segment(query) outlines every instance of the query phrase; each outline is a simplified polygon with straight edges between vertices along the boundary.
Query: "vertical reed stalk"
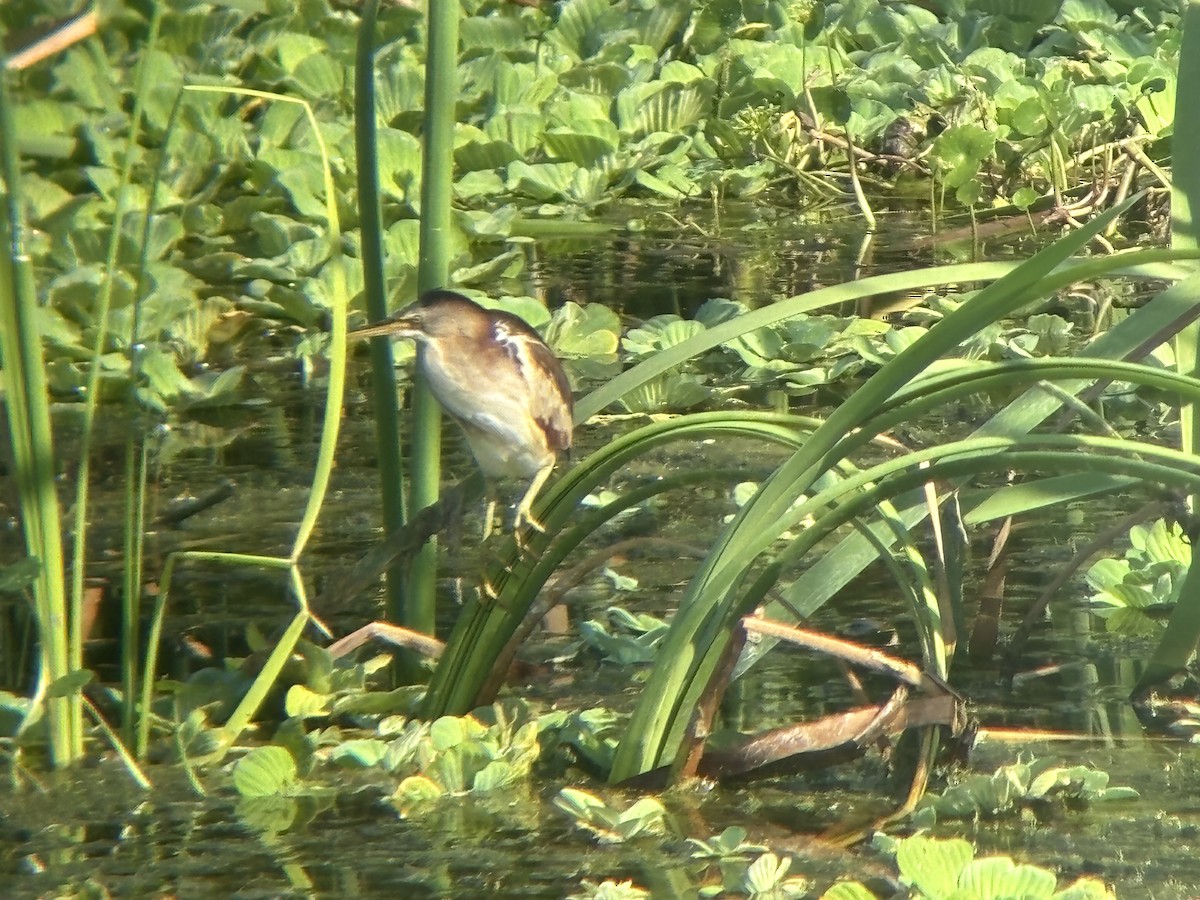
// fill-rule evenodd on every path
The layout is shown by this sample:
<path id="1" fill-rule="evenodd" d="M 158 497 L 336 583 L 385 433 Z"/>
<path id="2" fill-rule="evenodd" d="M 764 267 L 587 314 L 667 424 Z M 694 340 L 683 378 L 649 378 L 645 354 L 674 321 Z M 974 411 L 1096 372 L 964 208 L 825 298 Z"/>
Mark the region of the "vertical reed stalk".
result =
<path id="1" fill-rule="evenodd" d="M 1178 250 L 1200 248 L 1200 227 L 1195 220 L 1200 208 L 1200 161 L 1194 162 L 1190 151 L 1200 143 L 1200 119 L 1190 92 L 1183 86 L 1196 84 L 1200 76 L 1200 0 L 1190 0 L 1183 14 L 1183 31 L 1177 76 L 1177 94 L 1172 139 L 1171 247 Z M 1179 333 L 1175 341 L 1177 365 L 1181 373 L 1195 375 L 1200 372 L 1200 323 L 1194 323 Z M 1194 454 L 1200 446 L 1200 426 L 1193 404 L 1181 400 L 1182 448 Z M 1196 498 L 1191 499 L 1195 509 Z"/>
<path id="2" fill-rule="evenodd" d="M 421 292 L 446 285 L 449 275 L 453 149 L 453 133 L 457 95 L 458 3 L 429 3 L 426 70 L 424 135 L 421 195 L 419 286 Z M 440 477 L 440 409 L 423 380 L 418 376 L 413 390 L 411 487 L 411 508 L 418 511 L 437 500 Z M 407 605 L 402 619 L 405 625 L 417 631 L 433 634 L 435 622 L 436 544 L 430 541 L 412 564 Z"/>
<path id="3" fill-rule="evenodd" d="M 122 735 L 127 744 L 134 743 L 133 756 L 143 760 L 148 750 L 150 715 L 148 693 L 139 694 L 139 670 L 158 649 L 147 643 L 144 650 L 140 640 L 141 606 L 144 565 L 145 521 L 145 503 L 149 456 L 143 417 L 148 415 L 138 398 L 143 361 L 141 320 L 142 302 L 145 296 L 147 257 L 151 230 L 159 200 L 159 189 L 164 180 L 172 142 L 185 95 L 180 89 L 170 112 L 154 175 L 143 221 L 134 310 L 129 336 L 130 369 L 127 408 L 130 421 L 126 442 L 126 500 L 123 549 L 125 560 L 123 586 L 122 687 L 123 696 Z M 151 670 L 142 682 L 152 684 L 155 672 Z M 155 613 L 151 612 L 150 621 L 155 622 Z M 139 704 L 140 695 L 147 699 Z"/>
<path id="4" fill-rule="evenodd" d="M 129 332 L 125 337 L 130 363 L 130 379 L 127 409 L 130 418 L 125 447 L 125 504 L 123 530 L 123 565 L 121 658 L 123 707 L 121 737 L 128 746 L 135 736 L 136 695 L 142 650 L 140 634 L 144 546 L 144 525 L 147 454 L 137 396 L 140 362 L 138 350 L 141 302 L 147 264 L 146 250 L 166 153 L 164 146 L 143 221 L 134 312 Z M 162 4 L 154 4 L 147 39 L 134 79 L 135 100 L 125 158 L 121 173 L 121 186 L 127 182 L 134 156 L 138 151 L 137 141 L 140 127 L 142 99 L 146 91 L 146 59 L 156 45 L 162 18 Z M 124 220 L 119 216 L 123 204 L 118 199 L 109 251 L 103 301 L 107 306 Z M 89 390 L 85 440 L 90 442 L 90 419 L 96 398 Z M 88 383 L 100 370 L 98 355 L 103 348 L 98 338 Z M 79 491 L 86 497 L 87 484 L 83 476 L 89 464 L 85 453 Z M 74 577 L 82 591 L 83 566 L 77 564 Z M 76 542 L 83 541 L 82 535 L 77 531 Z M 87 504 L 77 502 L 77 512 Z M 146 751 L 138 747 L 138 756 Z M 142 716 L 150 712 L 143 708 Z"/>
<path id="5" fill-rule="evenodd" d="M 1172 136 L 1171 245 L 1174 250 L 1194 250 L 1200 247 L 1200 227 L 1195 219 L 1200 209 L 1200 162 L 1193 162 L 1193 153 L 1200 136 L 1200 120 L 1189 88 L 1200 76 L 1200 0 L 1190 0 L 1185 8 L 1182 21 L 1183 30 L 1177 75 L 1177 92 Z M 1185 666 L 1200 642 L 1200 555 L 1193 552 L 1192 560 L 1180 589 L 1178 599 L 1159 644 L 1134 689 L 1135 695 L 1143 693 Z M 1200 323 L 1192 322 L 1178 333 L 1173 341 L 1178 373 L 1194 376 L 1200 375 Z M 1194 401 L 1185 396 L 1180 396 L 1181 449 L 1194 455 L 1200 450 L 1200 421 Z M 1187 499 L 1193 512 L 1200 501 L 1194 492 Z"/>
<path id="6" fill-rule="evenodd" d="M 367 0 L 363 7 L 357 49 L 355 75 L 355 132 L 364 293 L 369 320 L 376 321 L 387 316 L 383 258 L 381 202 L 378 167 L 376 102 L 374 61 L 378 0 Z M 407 514 L 400 441 L 392 342 L 385 337 L 371 340 L 372 394 L 382 495 L 384 533 L 391 536 L 404 524 Z M 405 589 L 403 567 L 396 565 L 387 574 L 387 616 L 390 621 L 402 621 Z"/>
<path id="7" fill-rule="evenodd" d="M 50 757 L 56 767 L 70 764 L 82 756 L 82 706 L 79 691 L 46 699 L 47 686 L 71 673 L 78 649 L 70 646 L 60 511 L 55 486 L 55 467 L 45 369 L 36 321 L 37 301 L 30 257 L 26 251 L 15 132 L 4 59 L 0 56 L 0 155 L 4 192 L 4 208 L 0 216 L 0 237 L 9 253 L 0 253 L 0 362 L 3 366 L 7 413 L 27 551 L 41 563 L 33 586 L 35 619 L 38 627 L 39 670 L 36 697 L 46 702 L 50 736 Z"/>

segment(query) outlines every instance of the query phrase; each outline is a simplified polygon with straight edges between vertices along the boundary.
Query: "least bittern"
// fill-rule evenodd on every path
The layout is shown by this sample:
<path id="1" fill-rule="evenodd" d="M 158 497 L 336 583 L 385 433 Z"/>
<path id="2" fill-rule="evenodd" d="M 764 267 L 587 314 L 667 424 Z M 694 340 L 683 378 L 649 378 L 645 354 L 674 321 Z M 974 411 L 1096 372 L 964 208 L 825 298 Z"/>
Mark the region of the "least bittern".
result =
<path id="1" fill-rule="evenodd" d="M 438 288 L 423 295 L 418 301 L 383 321 L 352 331 L 352 338 L 383 336 L 414 339 L 420 345 L 417 364 L 435 398 L 462 429 L 473 455 L 487 478 L 532 480 L 516 509 L 513 529 L 517 533 L 525 524 L 539 531 L 545 530 L 532 514 L 532 502 L 550 475 L 558 454 L 572 445 L 573 405 L 569 383 L 556 355 L 530 326 L 510 313 L 485 308 L 458 293 Z M 485 531 L 490 530 L 492 507 L 490 503 Z"/>

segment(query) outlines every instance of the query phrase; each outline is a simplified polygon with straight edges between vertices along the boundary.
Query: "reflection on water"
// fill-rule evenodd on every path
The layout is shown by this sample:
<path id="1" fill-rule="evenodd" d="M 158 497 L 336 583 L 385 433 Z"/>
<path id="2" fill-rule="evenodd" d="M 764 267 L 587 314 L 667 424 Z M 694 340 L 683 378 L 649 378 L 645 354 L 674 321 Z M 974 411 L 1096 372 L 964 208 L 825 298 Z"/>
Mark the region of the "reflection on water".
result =
<path id="1" fill-rule="evenodd" d="M 877 235 L 867 235 L 856 217 L 839 210 L 825 218 L 799 217 L 784 211 L 746 205 L 727 209 L 716 219 L 705 210 L 677 219 L 633 209 L 629 217 L 645 221 L 648 230 L 603 238 L 540 241 L 531 253 L 528 272 L 513 280 L 513 293 L 529 292 L 545 297 L 552 306 L 566 300 L 603 303 L 639 320 L 667 312 L 689 317 L 707 300 L 716 297 L 736 299 L 753 308 L 818 288 L 868 276 L 944 263 L 1006 258 L 1030 248 L 1026 234 L 1012 234 L 982 241 L 976 246 L 960 239 L 928 239 L 928 224 L 920 215 L 884 214 Z M 613 220 L 621 227 L 625 221 L 617 215 Z M 854 309 L 830 311 L 851 314 Z"/>
<path id="2" fill-rule="evenodd" d="M 156 783 L 150 797 L 137 791 L 112 762 L 87 772 L 43 778 L 44 791 L 30 787 L 6 794 L 0 821 L 0 870 L 5 898 L 63 896 L 65 889 L 101 884 L 112 896 L 158 896 L 500 897 L 561 898 L 577 890 L 582 880 L 632 879 L 658 896 L 676 896 L 701 870 L 678 837 L 626 846 L 599 846 L 550 805 L 549 795 L 519 794 L 494 802 L 467 797 L 448 800 L 419 820 L 400 820 L 385 799 L 392 786 L 368 782 L 348 771 L 334 796 L 238 801 L 221 773 L 206 773 L 207 797 L 194 796 L 177 766 L 148 771 Z M 1047 823 L 1025 817 L 980 823 L 948 823 L 935 830 L 941 836 L 967 836 L 983 854 L 1002 853 L 1057 869 L 1061 885 L 1081 875 L 1097 876 L 1116 887 L 1120 897 L 1192 898 L 1200 881 L 1200 767 L 1189 748 L 1128 738 L 1111 745 L 1020 742 L 1015 745 L 985 738 L 976 751 L 977 768 L 987 772 L 1026 753 L 1071 765 L 1085 763 L 1109 771 L 1113 784 L 1136 784 L 1143 798 L 1066 813 Z M 685 834 L 709 838 L 733 823 L 748 828 L 751 839 L 796 856 L 791 870 L 824 885 L 840 876 L 886 872 L 887 864 L 868 850 L 844 851 L 815 839 L 814 831 L 849 815 L 885 811 L 884 778 L 876 761 L 743 790 L 685 793 L 667 801 L 677 827 Z M 587 779 L 573 772 L 563 783 L 587 787 Z"/>

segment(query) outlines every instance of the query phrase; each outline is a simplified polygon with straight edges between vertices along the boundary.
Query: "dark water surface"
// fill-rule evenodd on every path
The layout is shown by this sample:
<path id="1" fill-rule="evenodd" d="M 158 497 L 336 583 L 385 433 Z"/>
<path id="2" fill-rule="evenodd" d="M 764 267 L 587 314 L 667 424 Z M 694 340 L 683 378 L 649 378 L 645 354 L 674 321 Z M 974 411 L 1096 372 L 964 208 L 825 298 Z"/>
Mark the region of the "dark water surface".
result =
<path id="1" fill-rule="evenodd" d="M 680 832 L 667 841 L 600 847 L 547 801 L 562 786 L 590 787 L 581 772 L 550 780 L 545 792 L 497 801 L 448 801 L 420 820 L 402 820 L 384 800 L 396 785 L 348 773 L 329 797 L 240 802 L 222 773 L 201 773 L 208 795 L 199 796 L 177 766 L 150 767 L 155 791 L 143 795 L 112 762 L 61 775 L 16 776 L 0 793 L 0 897 L 68 896 L 90 879 L 114 896 L 565 897 L 579 889 L 580 880 L 629 879 L 663 897 L 678 896 L 703 867 L 689 860 L 683 836 L 711 837 L 730 824 L 744 825 L 753 840 L 797 857 L 790 871 L 820 887 L 840 875 L 875 876 L 887 867 L 869 851 L 845 851 L 816 838 L 823 829 L 887 812 L 889 780 L 883 763 L 875 760 L 749 789 L 685 793 L 665 799 Z M 1148 647 L 1107 636 L 1084 610 L 1079 578 L 1055 603 L 1028 648 L 1021 674 L 1010 688 L 994 664 L 955 663 L 954 686 L 968 696 L 985 733 L 973 763 L 982 772 L 1025 754 L 1097 766 L 1141 792 L 1141 800 L 1065 815 L 1055 821 L 945 825 L 938 833 L 966 835 L 984 852 L 1002 852 L 1057 868 L 1061 885 L 1082 874 L 1096 874 L 1130 897 L 1182 898 L 1200 896 L 1200 756 L 1189 746 L 1148 737 L 1126 699 Z M 538 241 L 522 289 L 550 299 L 609 302 L 631 318 L 673 311 L 688 316 L 709 297 L 732 297 L 753 305 L 855 277 L 959 259 L 964 245 L 939 248 L 921 238 L 921 222 L 894 220 L 868 246 L 851 217 L 801 224 L 778 212 L 764 225 L 746 211 L 728 213 L 719 225 L 706 214 L 659 231 L 663 218 L 646 215 L 647 232 L 587 242 Z M 186 547 L 276 553 L 290 544 L 306 495 L 319 428 L 319 398 L 315 392 L 210 424 L 181 424 L 165 437 L 152 495 L 157 506 L 231 478 L 237 485 L 231 500 L 177 528 L 156 527 L 150 554 Z M 331 491 L 305 571 L 317 586 L 363 553 L 378 536 L 374 453 L 360 362 Z M 245 653 L 239 637 L 248 623 L 283 626 L 291 612 L 281 583 L 270 574 L 193 570 L 178 580 L 167 632 L 181 649 L 189 636 L 220 655 Z M 725 713 L 726 723 L 748 732 L 844 709 L 851 698 L 834 665 L 782 650 L 740 682 Z M 1011 630 L 1055 571 L 1104 524 L 1143 501 L 1125 497 L 1054 512 L 1016 534 L 1001 633 Z M 638 690 L 637 670 L 608 664 L 588 654 L 513 689 L 537 703 L 629 709 Z M 615 604 L 667 616 L 693 564 L 674 561 L 620 566 L 640 579 L 639 591 L 618 595 L 601 579 L 578 593 L 571 610 L 575 622 Z M 835 631 L 858 618 L 897 630 L 901 652 L 914 647 L 903 606 L 881 574 L 866 574 L 812 620 L 813 627 Z M 734 507 L 727 496 L 698 495 L 687 506 L 654 511 L 655 532 L 704 546 Z M 713 463 L 743 466 L 748 481 L 764 477 L 780 458 L 733 444 L 674 450 L 651 464 L 663 471 Z M 96 486 L 112 505 L 98 504 L 93 570 L 115 569 L 121 486 L 115 473 Z M 381 614 L 374 594 L 318 611 L 339 635 Z M 468 509 L 460 547 L 451 546 L 449 570 L 471 571 L 475 513 Z M 1078 734 L 1079 741 L 1035 743 L 997 733 L 1001 728 L 1034 728 Z M 585 452 L 630 423 L 583 424 L 577 438 Z M 1001 258 L 1027 248 L 1021 238 L 980 247 L 980 258 Z M 180 651 L 167 667 L 181 676 L 200 665 Z M 109 679 L 102 640 L 91 647 L 101 676 Z M 449 466 L 453 476 L 471 471 L 461 451 Z"/>

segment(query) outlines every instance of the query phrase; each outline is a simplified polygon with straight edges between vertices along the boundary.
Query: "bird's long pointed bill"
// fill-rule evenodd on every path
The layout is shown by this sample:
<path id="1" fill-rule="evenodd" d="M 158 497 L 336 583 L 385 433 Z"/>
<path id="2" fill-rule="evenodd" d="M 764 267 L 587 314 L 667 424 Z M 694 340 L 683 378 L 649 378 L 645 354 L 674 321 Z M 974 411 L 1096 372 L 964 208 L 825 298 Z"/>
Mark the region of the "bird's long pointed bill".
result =
<path id="1" fill-rule="evenodd" d="M 360 340 L 380 336 L 393 337 L 411 331 L 411 326 L 404 318 L 392 318 L 369 324 L 348 333 L 349 340 Z"/>

